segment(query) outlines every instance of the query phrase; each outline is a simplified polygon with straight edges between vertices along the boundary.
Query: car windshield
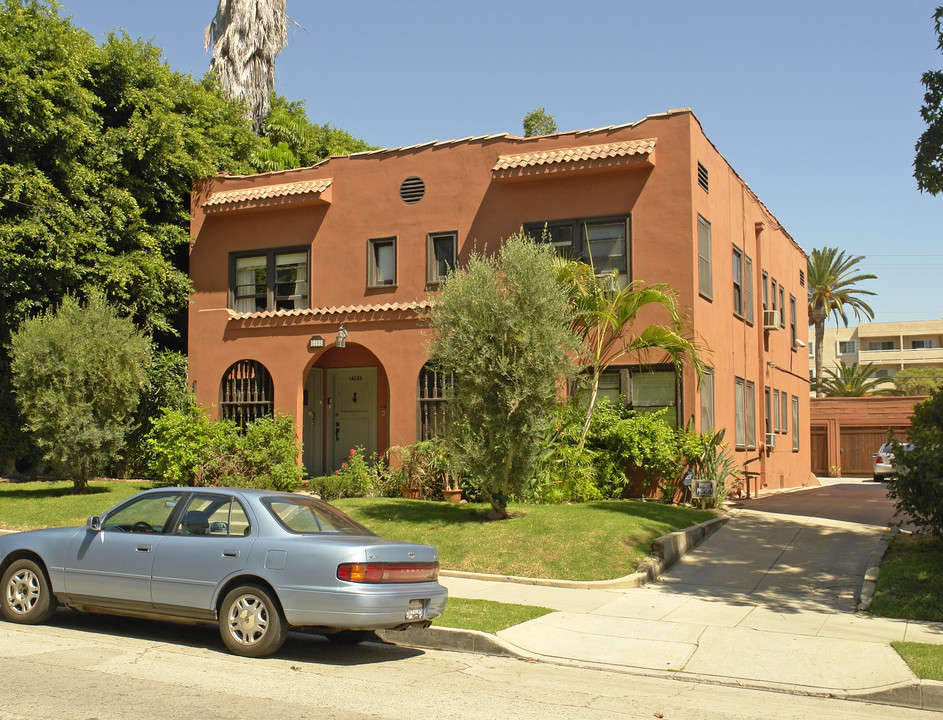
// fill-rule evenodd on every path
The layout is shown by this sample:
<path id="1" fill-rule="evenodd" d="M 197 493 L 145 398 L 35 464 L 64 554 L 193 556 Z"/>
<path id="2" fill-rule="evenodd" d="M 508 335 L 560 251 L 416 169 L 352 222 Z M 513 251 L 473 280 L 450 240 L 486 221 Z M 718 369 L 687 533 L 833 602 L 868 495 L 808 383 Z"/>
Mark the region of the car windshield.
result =
<path id="1" fill-rule="evenodd" d="M 296 497 L 271 497 L 263 498 L 262 502 L 283 527 L 291 532 L 300 534 L 319 533 L 330 533 L 360 535 L 371 535 L 375 534 L 343 513 L 327 504 L 316 499 L 300 496 Z"/>

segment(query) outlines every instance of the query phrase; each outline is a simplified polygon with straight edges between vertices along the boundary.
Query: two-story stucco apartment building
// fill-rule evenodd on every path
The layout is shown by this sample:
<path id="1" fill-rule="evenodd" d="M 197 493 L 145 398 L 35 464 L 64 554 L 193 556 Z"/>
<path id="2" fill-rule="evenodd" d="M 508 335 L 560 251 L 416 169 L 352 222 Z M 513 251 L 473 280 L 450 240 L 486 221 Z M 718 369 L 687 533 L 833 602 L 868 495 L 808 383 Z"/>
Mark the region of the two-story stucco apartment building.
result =
<path id="1" fill-rule="evenodd" d="M 314 476 L 338 467 L 355 445 L 379 451 L 431 435 L 441 418 L 441 379 L 426 368 L 428 335 L 420 317 L 445 274 L 475 251 L 486 252 L 523 227 L 572 257 L 593 257 L 596 269 L 618 269 L 625 279 L 669 283 L 679 294 L 702 341 L 711 348 L 710 371 L 699 387 L 690 369 L 677 379 L 669 365 L 646 373 L 626 364 L 603 379 L 606 392 L 642 410 L 668 406 L 672 418 L 683 424 L 693 417 L 698 429 L 727 428 L 726 438 L 740 461 L 757 458 L 749 467 L 768 488 L 805 484 L 810 478 L 808 355 L 796 340 L 807 325 L 804 252 L 708 140 L 692 112 L 681 109 L 620 126 L 526 138 L 501 134 L 333 157 L 311 168 L 241 177 L 221 176 L 197 184 L 192 201 L 190 272 L 195 288 L 189 313 L 190 376 L 198 401 L 239 422 L 273 410 L 291 415 L 299 425 L 307 471 Z M 646 323 L 659 320 L 655 313 L 641 319 Z"/>

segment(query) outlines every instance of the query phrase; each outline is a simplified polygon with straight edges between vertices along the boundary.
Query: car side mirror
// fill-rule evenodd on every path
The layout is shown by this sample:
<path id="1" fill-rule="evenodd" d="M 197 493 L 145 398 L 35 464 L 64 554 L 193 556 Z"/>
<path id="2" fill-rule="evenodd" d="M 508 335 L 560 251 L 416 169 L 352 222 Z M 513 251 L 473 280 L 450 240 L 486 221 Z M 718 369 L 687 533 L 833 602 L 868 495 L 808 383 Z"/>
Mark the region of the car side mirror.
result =
<path id="1" fill-rule="evenodd" d="M 89 517 L 86 523 L 86 530 L 93 532 L 99 532 L 101 529 L 101 518 L 98 516 Z"/>

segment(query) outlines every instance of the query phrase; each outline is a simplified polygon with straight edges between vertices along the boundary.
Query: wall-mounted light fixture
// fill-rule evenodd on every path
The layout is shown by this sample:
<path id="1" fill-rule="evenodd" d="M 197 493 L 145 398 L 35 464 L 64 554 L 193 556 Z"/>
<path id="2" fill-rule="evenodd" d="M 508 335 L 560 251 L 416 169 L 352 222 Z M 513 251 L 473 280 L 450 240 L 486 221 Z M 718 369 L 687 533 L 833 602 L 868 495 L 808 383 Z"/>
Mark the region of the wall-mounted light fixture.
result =
<path id="1" fill-rule="evenodd" d="M 344 323 L 341 323 L 335 339 L 335 347 L 340 348 L 346 347 L 346 340 L 348 333 L 345 327 Z"/>

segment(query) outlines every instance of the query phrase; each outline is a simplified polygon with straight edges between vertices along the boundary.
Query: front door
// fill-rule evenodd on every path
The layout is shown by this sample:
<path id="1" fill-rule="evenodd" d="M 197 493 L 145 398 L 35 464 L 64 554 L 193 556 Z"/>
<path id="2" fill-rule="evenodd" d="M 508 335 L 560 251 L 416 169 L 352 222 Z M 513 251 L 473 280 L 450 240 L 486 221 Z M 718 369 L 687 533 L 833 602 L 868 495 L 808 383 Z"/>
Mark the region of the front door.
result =
<path id="1" fill-rule="evenodd" d="M 368 459 L 377 451 L 377 367 L 360 367 L 355 368 L 337 368 L 328 370 L 328 396 L 331 414 L 328 446 L 330 450 L 329 470 L 333 472 L 345 462 L 353 448 L 363 447 Z"/>

